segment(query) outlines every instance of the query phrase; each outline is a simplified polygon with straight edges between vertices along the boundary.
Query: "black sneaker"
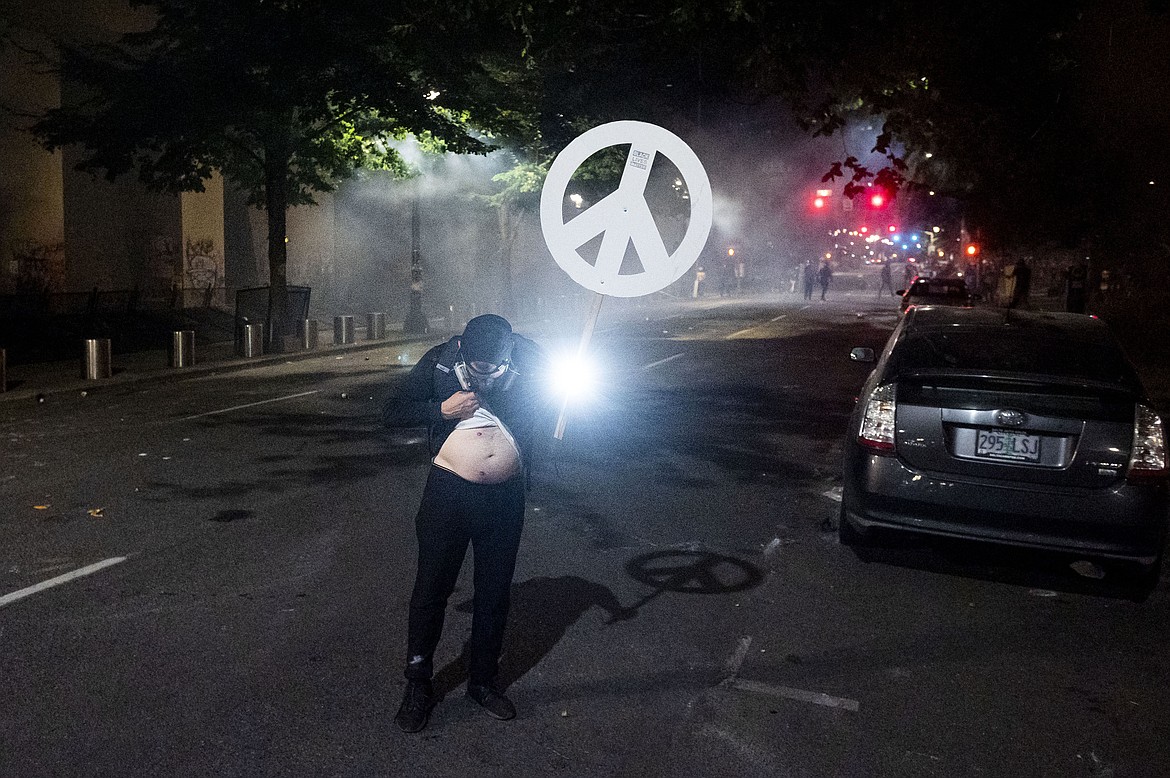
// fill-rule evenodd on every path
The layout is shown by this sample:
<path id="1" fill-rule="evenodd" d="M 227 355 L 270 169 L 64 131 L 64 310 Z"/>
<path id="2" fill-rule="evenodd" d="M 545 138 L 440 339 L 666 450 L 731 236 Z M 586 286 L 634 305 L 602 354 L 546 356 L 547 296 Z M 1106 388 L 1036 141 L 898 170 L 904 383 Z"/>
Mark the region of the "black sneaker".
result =
<path id="1" fill-rule="evenodd" d="M 424 729 L 427 724 L 430 712 L 434 705 L 432 686 L 430 681 L 422 681 L 408 680 L 401 705 L 395 717 L 395 721 L 404 732 L 415 733 Z"/>
<path id="2" fill-rule="evenodd" d="M 489 685 L 469 684 L 467 688 L 467 696 L 483 707 L 488 714 L 499 720 L 510 720 L 516 716 L 516 709 L 512 702 L 505 696 L 493 687 Z"/>

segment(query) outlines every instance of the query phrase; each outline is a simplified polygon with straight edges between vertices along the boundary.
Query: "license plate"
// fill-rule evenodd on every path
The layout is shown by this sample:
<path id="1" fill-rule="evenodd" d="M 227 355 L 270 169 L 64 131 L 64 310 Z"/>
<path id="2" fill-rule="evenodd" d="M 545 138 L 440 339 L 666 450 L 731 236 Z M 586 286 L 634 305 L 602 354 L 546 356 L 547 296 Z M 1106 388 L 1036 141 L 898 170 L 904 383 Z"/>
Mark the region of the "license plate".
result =
<path id="1" fill-rule="evenodd" d="M 994 430 L 976 430 L 975 456 L 979 457 L 1002 460 L 1036 462 L 1040 457 L 1040 436 L 1030 435 L 1012 431 Z"/>

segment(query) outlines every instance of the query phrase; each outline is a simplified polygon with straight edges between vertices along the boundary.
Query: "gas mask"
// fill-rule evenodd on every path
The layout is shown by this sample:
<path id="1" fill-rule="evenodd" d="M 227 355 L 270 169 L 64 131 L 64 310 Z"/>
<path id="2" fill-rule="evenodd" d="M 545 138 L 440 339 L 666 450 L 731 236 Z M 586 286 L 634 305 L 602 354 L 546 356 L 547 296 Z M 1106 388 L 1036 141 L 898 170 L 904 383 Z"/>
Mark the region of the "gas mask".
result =
<path id="1" fill-rule="evenodd" d="M 486 392 L 493 391 L 505 391 L 511 386 L 517 374 L 511 367 L 509 359 L 505 359 L 497 365 L 480 362 L 468 362 L 459 350 L 453 369 L 461 387 L 465 391 Z"/>
<path id="2" fill-rule="evenodd" d="M 457 340 L 457 351 L 453 369 L 463 391 L 492 392 L 507 390 L 517 374 L 511 368 L 510 360 L 514 343 L 510 324 L 502 317 L 492 314 L 484 314 L 469 321 L 462 336 Z"/>

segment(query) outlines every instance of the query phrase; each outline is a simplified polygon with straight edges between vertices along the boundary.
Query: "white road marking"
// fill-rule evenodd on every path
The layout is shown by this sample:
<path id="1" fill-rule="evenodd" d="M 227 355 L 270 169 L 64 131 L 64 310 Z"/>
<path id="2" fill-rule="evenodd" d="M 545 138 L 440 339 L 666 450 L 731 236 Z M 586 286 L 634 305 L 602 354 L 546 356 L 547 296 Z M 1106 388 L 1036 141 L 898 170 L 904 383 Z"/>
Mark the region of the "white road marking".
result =
<path id="1" fill-rule="evenodd" d="M 640 369 L 644 370 L 648 370 L 655 367 L 669 362 L 684 356 L 684 353 L 678 353 L 669 357 L 647 364 Z"/>
<path id="2" fill-rule="evenodd" d="M 739 641 L 734 652 L 728 660 L 725 666 L 725 671 L 728 676 L 734 676 L 738 674 L 752 642 L 752 636 L 743 636 Z"/>
<path id="3" fill-rule="evenodd" d="M 0 597 L 0 608 L 31 595 L 47 589 L 99 571 L 105 568 L 125 561 L 128 557 L 114 557 L 87 566 L 6 595 Z"/>
<path id="4" fill-rule="evenodd" d="M 737 679 L 732 682 L 731 687 L 740 690 L 816 704 L 828 707 L 839 708 L 853 712 L 858 712 L 860 706 L 858 701 L 846 698 L 836 697 L 822 693 L 766 684 L 758 682 Z"/>
<path id="5" fill-rule="evenodd" d="M 738 331 L 725 336 L 726 341 L 727 340 L 733 339 L 739 336 L 764 326 L 761 324 Z M 781 314 L 769 320 L 769 323 L 773 323 L 777 321 L 785 318 L 787 314 Z"/>
<path id="6" fill-rule="evenodd" d="M 313 391 L 304 392 L 287 396 L 254 402 L 185 417 L 179 420 L 184 421 L 208 416 L 221 414 L 233 411 L 247 408 L 306 396 L 318 393 L 321 390 L 311 390 Z"/>

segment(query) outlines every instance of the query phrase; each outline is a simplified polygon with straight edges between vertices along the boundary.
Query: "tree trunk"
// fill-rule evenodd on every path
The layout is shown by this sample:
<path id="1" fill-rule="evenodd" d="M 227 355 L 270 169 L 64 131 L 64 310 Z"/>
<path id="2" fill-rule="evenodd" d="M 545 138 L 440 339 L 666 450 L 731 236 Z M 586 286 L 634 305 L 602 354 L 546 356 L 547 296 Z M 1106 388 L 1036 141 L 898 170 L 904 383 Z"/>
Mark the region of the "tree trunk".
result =
<path id="1" fill-rule="evenodd" d="M 509 316 L 515 316 L 516 310 L 514 295 L 512 267 L 513 254 L 517 228 L 512 210 L 506 202 L 500 205 L 498 215 L 501 243 L 500 253 L 501 261 L 503 295 L 502 306 Z"/>
<path id="2" fill-rule="evenodd" d="M 266 352 L 283 353 L 287 311 L 287 236 L 288 172 L 291 154 L 288 150 L 288 140 L 286 136 L 267 146 L 265 156 L 265 190 L 268 227 L 269 295 L 268 317 L 265 330 Z"/>

